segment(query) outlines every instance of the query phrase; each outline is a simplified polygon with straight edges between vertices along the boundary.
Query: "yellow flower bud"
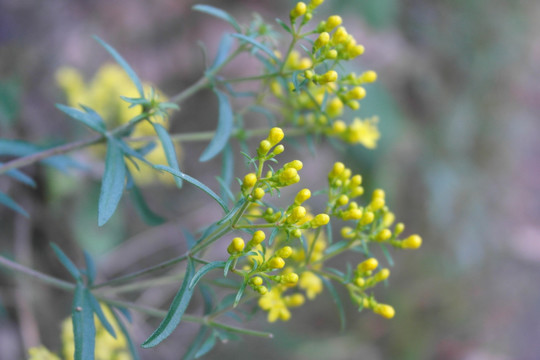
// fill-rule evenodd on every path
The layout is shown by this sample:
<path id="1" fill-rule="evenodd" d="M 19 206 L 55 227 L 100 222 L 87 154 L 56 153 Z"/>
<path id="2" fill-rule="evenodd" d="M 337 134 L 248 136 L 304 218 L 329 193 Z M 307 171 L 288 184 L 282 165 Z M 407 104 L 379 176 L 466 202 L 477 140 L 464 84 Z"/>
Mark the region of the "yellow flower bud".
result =
<path id="1" fill-rule="evenodd" d="M 262 199 L 264 197 L 265 193 L 264 189 L 258 187 L 254 189 L 253 194 L 253 199 L 258 200 Z"/>
<path id="2" fill-rule="evenodd" d="M 352 198 L 360 196 L 364 193 L 364 188 L 360 186 L 356 186 L 358 187 L 353 188 L 350 194 L 350 195 Z"/>
<path id="3" fill-rule="evenodd" d="M 257 177 L 255 173 L 250 173 L 246 175 L 245 175 L 242 186 L 245 188 L 250 188 L 254 186 L 257 181 Z"/>
<path id="4" fill-rule="evenodd" d="M 279 82 L 277 81 L 272 81 L 270 84 L 270 89 L 273 94 L 277 97 L 280 97 L 282 94 L 283 93 L 282 88 Z"/>
<path id="5" fill-rule="evenodd" d="M 255 286 L 259 286 L 263 284 L 263 280 L 260 276 L 256 276 L 252 278 L 251 279 L 251 284 L 253 284 Z"/>
<path id="6" fill-rule="evenodd" d="M 294 208 L 293 208 L 287 220 L 288 223 L 295 223 L 301 220 L 306 216 L 307 212 L 307 210 L 302 206 L 298 206 Z"/>
<path id="7" fill-rule="evenodd" d="M 392 234 L 390 230 L 388 229 L 383 229 L 375 236 L 375 240 L 381 242 L 386 240 L 390 238 Z"/>
<path id="8" fill-rule="evenodd" d="M 377 73 L 374 71 L 367 71 L 363 73 L 362 73 L 359 78 L 360 82 L 365 83 L 371 83 L 376 81 L 377 77 Z"/>
<path id="9" fill-rule="evenodd" d="M 244 249 L 245 245 L 244 241 L 243 239 L 239 237 L 235 237 L 231 242 L 227 249 L 227 252 L 228 250 L 229 254 L 233 254 L 239 252 L 240 252 Z"/>
<path id="10" fill-rule="evenodd" d="M 402 248 L 407 249 L 415 249 L 419 248 L 422 244 L 422 238 L 418 235 L 415 234 L 410 236 L 402 241 Z"/>
<path id="11" fill-rule="evenodd" d="M 329 42 L 330 38 L 330 36 L 328 32 L 322 32 L 316 40 L 313 47 L 317 49 L 324 46 Z"/>
<path id="12" fill-rule="evenodd" d="M 319 82 L 322 84 L 324 84 L 337 81 L 338 77 L 338 73 L 332 69 L 321 76 Z"/>
<path id="13" fill-rule="evenodd" d="M 268 293 L 268 291 L 267 287 L 263 286 L 258 286 L 256 289 L 256 290 L 260 295 L 264 295 Z"/>
<path id="14" fill-rule="evenodd" d="M 348 100 L 350 101 L 347 101 L 346 105 L 353 110 L 358 110 L 360 107 L 360 103 L 358 101 L 352 100 Z"/>
<path id="15" fill-rule="evenodd" d="M 365 284 L 365 279 L 360 277 L 359 277 L 355 279 L 355 284 L 360 287 L 363 287 Z"/>
<path id="16" fill-rule="evenodd" d="M 284 137 L 284 133 L 282 129 L 278 127 L 275 127 L 270 130 L 267 140 L 271 143 L 270 144 L 273 146 L 279 143 Z"/>
<path id="17" fill-rule="evenodd" d="M 291 18 L 296 18 L 301 16 L 305 14 L 307 9 L 307 7 L 305 3 L 303 2 L 298 2 L 295 7 L 291 10 L 290 14 Z"/>
<path id="18" fill-rule="evenodd" d="M 334 97 L 333 99 L 328 102 L 326 110 L 327 114 L 331 117 L 336 117 L 341 115 L 343 111 L 343 103 L 339 97 Z"/>
<path id="19" fill-rule="evenodd" d="M 273 153 L 274 155 L 278 155 L 282 153 L 284 150 L 284 146 L 280 144 L 278 145 L 274 148 Z"/>
<path id="20" fill-rule="evenodd" d="M 291 247 L 290 246 L 286 246 L 282 248 L 276 253 L 279 255 L 279 256 L 285 259 L 290 257 L 291 256 L 293 251 Z"/>
<path id="21" fill-rule="evenodd" d="M 301 204 L 307 200 L 311 197 L 311 192 L 309 189 L 305 188 L 305 189 L 300 190 L 297 194 L 295 198 L 295 204 Z"/>
<path id="22" fill-rule="evenodd" d="M 299 293 L 289 296 L 285 297 L 284 296 L 284 301 L 287 306 L 292 307 L 297 307 L 303 305 L 305 301 L 305 299 L 303 295 Z"/>
<path id="23" fill-rule="evenodd" d="M 341 230 L 341 236 L 345 238 L 351 238 L 355 236 L 353 229 L 350 227 L 343 227 Z"/>
<path id="24" fill-rule="evenodd" d="M 337 15 L 332 15 L 334 16 L 331 16 L 327 19 L 325 27 L 326 31 L 330 31 L 337 27 L 337 26 L 341 25 L 342 21 L 342 19 L 341 17 Z"/>
<path id="25" fill-rule="evenodd" d="M 366 92 L 364 88 L 360 86 L 356 86 L 347 93 L 346 97 L 349 99 L 361 100 L 362 99 L 366 96 Z"/>
<path id="26" fill-rule="evenodd" d="M 309 80 L 311 80 L 313 78 L 314 74 L 312 70 L 306 70 L 304 73 L 305 78 Z"/>
<path id="27" fill-rule="evenodd" d="M 378 304 L 374 307 L 373 311 L 377 314 L 389 319 L 393 318 L 395 314 L 395 311 L 393 307 L 389 305 L 383 304 Z"/>
<path id="28" fill-rule="evenodd" d="M 258 152 L 260 155 L 266 155 L 272 146 L 272 144 L 267 140 L 262 140 L 260 143 L 259 147 Z"/>
<path id="29" fill-rule="evenodd" d="M 335 44 L 343 43 L 343 42 L 347 41 L 348 37 L 348 34 L 345 28 L 346 27 L 339 27 L 334 33 L 332 38 L 332 42 Z"/>
<path id="30" fill-rule="evenodd" d="M 322 4 L 325 1 L 323 0 L 311 0 L 310 5 L 313 8 L 315 8 Z"/>
<path id="31" fill-rule="evenodd" d="M 358 271 L 363 272 L 371 271 L 377 268 L 378 264 L 378 260 L 375 258 L 370 258 L 366 260 L 357 265 Z"/>
<path id="32" fill-rule="evenodd" d="M 385 200 L 382 198 L 376 198 L 371 201 L 370 206 L 371 210 L 376 211 L 384 207 L 385 203 Z"/>
<path id="33" fill-rule="evenodd" d="M 363 215 L 361 221 L 360 219 L 360 224 L 363 226 L 372 223 L 375 217 L 373 212 L 369 211 L 366 211 Z"/>
<path id="34" fill-rule="evenodd" d="M 382 222 L 385 227 L 389 227 L 394 221 L 395 219 L 395 215 L 391 212 L 386 212 L 383 217 L 383 221 Z"/>
<path id="35" fill-rule="evenodd" d="M 296 238 L 300 238 L 302 235 L 302 233 L 300 229 L 296 229 L 291 232 L 291 236 L 295 237 Z"/>
<path id="36" fill-rule="evenodd" d="M 298 62 L 297 67 L 298 70 L 305 70 L 311 68 L 311 67 L 313 64 L 311 59 L 306 57 L 304 57 Z"/>
<path id="37" fill-rule="evenodd" d="M 340 206 L 346 205 L 349 201 L 349 200 L 348 196 L 344 195 L 342 195 L 338 198 L 337 203 Z"/>
<path id="38" fill-rule="evenodd" d="M 333 167 L 330 173 L 329 172 L 329 177 L 330 179 L 335 178 L 341 174 L 344 170 L 345 169 L 345 165 L 344 164 L 340 162 L 336 162 Z"/>
<path id="39" fill-rule="evenodd" d="M 251 242 L 255 245 L 257 245 L 261 243 L 265 240 L 265 234 L 263 231 L 259 230 L 257 230 L 253 235 Z"/>
<path id="40" fill-rule="evenodd" d="M 351 187 L 355 187 L 361 185 L 362 181 L 362 179 L 361 175 L 354 175 L 351 179 L 351 184 L 350 182 Z"/>
<path id="41" fill-rule="evenodd" d="M 311 221 L 311 225 L 315 228 L 316 227 L 319 227 L 328 224 L 330 218 L 327 214 L 321 213 L 323 214 L 319 214 Z"/>
<path id="42" fill-rule="evenodd" d="M 297 170 L 298 171 L 302 169 L 303 167 L 303 163 L 299 160 L 294 160 L 291 162 L 287 163 L 283 166 L 285 169 L 289 168 L 293 168 Z"/>
<path id="43" fill-rule="evenodd" d="M 296 169 L 291 167 L 286 169 L 282 172 L 281 171 L 280 177 L 279 175 L 281 181 L 286 182 L 292 180 L 296 175 L 297 177 L 298 173 Z"/>
<path id="44" fill-rule="evenodd" d="M 331 59 L 336 59 L 338 57 L 338 53 L 337 50 L 333 49 L 331 49 L 326 52 L 326 58 Z"/>
<path id="45" fill-rule="evenodd" d="M 285 262 L 284 259 L 278 256 L 279 257 L 275 257 L 270 260 L 268 265 L 273 269 L 280 269 L 284 267 L 285 266 Z"/>
<path id="46" fill-rule="evenodd" d="M 281 277 L 281 282 L 288 285 L 293 285 L 297 283 L 299 278 L 299 276 L 295 273 L 290 273 L 286 274 Z"/>
<path id="47" fill-rule="evenodd" d="M 346 50 L 348 50 L 348 54 L 350 58 L 354 58 L 363 54 L 365 50 L 364 46 L 360 45 L 356 45 L 351 47 L 350 47 Z"/>
<path id="48" fill-rule="evenodd" d="M 341 120 L 336 120 L 333 125 L 333 131 L 338 134 L 344 132 L 346 129 L 346 123 Z"/>
<path id="49" fill-rule="evenodd" d="M 385 198 L 385 194 L 384 190 L 380 189 L 375 189 L 372 195 L 372 199 L 380 198 L 384 199 Z"/>
<path id="50" fill-rule="evenodd" d="M 405 225 L 404 224 L 400 222 L 401 223 L 397 223 L 394 229 L 394 232 L 396 236 L 400 234 L 404 231 L 405 227 Z"/>
<path id="51" fill-rule="evenodd" d="M 386 280 L 390 275 L 390 270 L 386 268 L 382 269 L 375 275 L 375 280 L 378 282 Z"/>

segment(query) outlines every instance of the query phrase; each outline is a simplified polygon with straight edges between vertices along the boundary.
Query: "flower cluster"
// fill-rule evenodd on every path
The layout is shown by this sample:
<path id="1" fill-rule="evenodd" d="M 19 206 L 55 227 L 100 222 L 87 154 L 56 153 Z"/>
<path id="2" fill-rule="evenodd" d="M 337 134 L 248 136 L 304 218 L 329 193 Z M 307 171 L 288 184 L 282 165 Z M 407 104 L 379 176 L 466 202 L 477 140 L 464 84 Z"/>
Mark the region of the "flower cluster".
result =
<path id="1" fill-rule="evenodd" d="M 113 64 L 104 64 L 97 72 L 89 83 L 85 83 L 82 74 L 76 69 L 69 67 L 61 67 L 56 74 L 56 81 L 64 92 L 70 106 L 77 107 L 82 104 L 95 110 L 104 119 L 107 126 L 112 128 L 126 124 L 131 120 L 141 114 L 143 107 L 135 104 L 131 105 L 121 98 L 135 98 L 139 95 L 135 86 L 127 74 L 120 66 Z M 148 167 L 148 165 L 133 157 L 132 161 L 125 162 L 128 168 L 138 184 L 147 185 L 158 180 L 166 184 L 174 184 L 173 179 L 170 175 L 154 171 Z M 144 157 L 153 164 L 162 164 L 167 162 L 165 153 L 160 142 L 153 147 L 148 147 L 148 142 L 133 142 L 133 147 L 143 149 Z M 131 134 L 134 137 L 154 136 L 155 132 L 153 127 L 149 121 L 141 121 L 135 126 Z M 167 98 L 149 84 L 143 84 L 145 93 L 149 95 L 152 101 L 158 102 Z M 151 116 L 150 121 L 159 123 L 167 129 L 169 124 L 163 116 Z M 105 147 L 98 146 L 93 148 L 95 153 L 102 158 L 105 153 Z M 176 154 L 181 155 L 181 148 L 176 146 Z"/>
<path id="2" fill-rule="evenodd" d="M 352 72 L 341 76 L 337 70 L 344 67 L 342 63 L 351 60 L 363 54 L 365 49 L 342 25 L 342 17 L 333 14 L 325 21 L 320 22 L 314 30 L 301 34 L 301 28 L 311 20 L 314 10 L 323 1 L 312 1 L 307 5 L 302 2 L 297 3 L 291 12 L 291 27 L 294 39 L 306 39 L 315 33 L 318 37 L 310 41 L 311 51 L 302 56 L 299 51 L 291 47 L 283 62 L 283 77 L 269 81 L 269 88 L 272 93 L 282 104 L 282 114 L 287 122 L 305 128 L 314 133 L 320 133 L 339 138 L 351 144 L 361 144 L 370 149 L 374 148 L 380 136 L 377 126 L 377 117 L 362 119 L 356 117 L 348 124 L 342 120 L 345 108 L 355 111 L 359 109 L 361 100 L 367 95 L 363 85 L 376 81 L 378 75 L 373 71 L 369 70 L 358 75 Z M 302 17 L 300 24 L 295 28 L 295 22 Z M 282 57 L 281 52 L 276 52 L 277 56 Z"/>

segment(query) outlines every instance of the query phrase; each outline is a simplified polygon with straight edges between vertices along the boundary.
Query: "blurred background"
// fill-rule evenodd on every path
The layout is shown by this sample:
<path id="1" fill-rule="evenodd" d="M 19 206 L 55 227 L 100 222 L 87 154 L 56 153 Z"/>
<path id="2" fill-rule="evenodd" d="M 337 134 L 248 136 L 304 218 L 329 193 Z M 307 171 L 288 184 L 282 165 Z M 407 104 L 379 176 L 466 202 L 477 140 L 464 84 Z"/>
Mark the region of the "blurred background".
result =
<path id="1" fill-rule="evenodd" d="M 420 233 L 425 241 L 419 252 L 394 252 L 395 265 L 388 286 L 376 289 L 376 297 L 396 307 L 396 317 L 389 321 L 367 311 L 358 313 L 343 295 L 347 310 L 347 329 L 340 333 L 336 310 L 328 293 L 294 311 L 290 322 L 268 325 L 261 314 L 247 326 L 275 332 L 274 340 L 244 337 L 241 341 L 217 345 L 207 359 L 438 359 L 495 360 L 540 358 L 540 145 L 540 5 L 539 1 L 457 0 L 326 0 L 315 15 L 321 20 L 332 14 L 342 15 L 346 28 L 367 50 L 354 64 L 358 71 L 375 70 L 380 76 L 362 103 L 362 115 L 379 115 L 382 138 L 376 151 L 357 147 L 339 151 L 322 141 L 315 157 L 301 147 L 290 146 L 284 157 L 304 160 L 305 187 L 322 188 L 330 164 L 339 159 L 364 176 L 367 188 L 383 187 L 387 192 L 387 203 L 410 233 Z M 228 24 L 190 9 L 195 2 L 179 0 L 125 1 L 0 0 L 0 137 L 49 145 L 85 138 L 89 133 L 57 111 L 53 104 L 67 102 L 54 77 L 60 66 L 75 66 L 89 79 L 110 57 L 90 36 L 98 35 L 116 48 L 144 80 L 155 84 L 170 97 L 200 78 L 205 60 L 197 43 L 204 43 L 211 60 L 223 31 L 231 31 Z M 97 257 L 102 280 L 167 259 L 186 250 L 183 228 L 193 231 L 219 216 L 219 209 L 193 188 L 176 189 L 156 184 L 142 189 L 151 207 L 168 218 L 165 224 L 151 229 L 138 219 L 127 200 L 107 225 L 98 229 L 96 212 L 101 170 L 98 163 L 67 176 L 41 166 L 29 166 L 23 170 L 38 181 L 38 189 L 28 189 L 1 176 L 0 188 L 18 201 L 31 215 L 30 220 L 0 207 L 0 252 L 38 270 L 68 279 L 47 244 L 53 241 L 82 263 L 81 246 Z M 59 324 L 69 313 L 71 295 L 0 271 L 0 359 L 23 359 L 24 349 L 41 343 L 56 351 L 60 350 Z M 182 105 L 182 111 L 172 116 L 172 133 L 213 130 L 217 120 L 217 105 L 212 92 L 203 91 Z M 228 11 L 244 24 L 257 12 L 280 32 L 274 17 L 285 19 L 294 1 L 207 1 Z M 189 143 L 182 146 L 182 169 L 217 190 L 218 160 L 200 164 L 197 160 L 206 143 Z M 198 327 L 184 323 L 163 346 L 141 352 L 143 359 L 179 359 Z M 179 284 L 174 284 L 125 296 L 146 305 L 166 309 Z M 132 332 L 138 344 L 155 328 L 155 320 L 137 314 Z M 254 74 L 257 65 L 247 60 L 227 67 L 224 74 L 233 76 Z M 92 164 L 89 152 L 76 152 L 73 158 Z M 246 172 L 239 160 L 234 168 L 237 177 Z M 246 117 L 246 123 L 256 125 L 260 119 Z"/>

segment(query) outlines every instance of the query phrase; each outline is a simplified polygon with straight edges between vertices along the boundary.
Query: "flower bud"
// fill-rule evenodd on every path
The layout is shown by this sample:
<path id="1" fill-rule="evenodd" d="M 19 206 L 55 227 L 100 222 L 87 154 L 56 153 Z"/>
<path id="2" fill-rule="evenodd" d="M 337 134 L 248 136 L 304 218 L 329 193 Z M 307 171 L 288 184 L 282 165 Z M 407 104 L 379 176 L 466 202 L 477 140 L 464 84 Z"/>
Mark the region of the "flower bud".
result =
<path id="1" fill-rule="evenodd" d="M 298 2 L 295 7 L 291 10 L 290 15 L 293 19 L 301 16 L 305 14 L 307 9 L 307 7 L 305 3 L 303 2 Z"/>
<path id="2" fill-rule="evenodd" d="M 279 257 L 275 257 L 270 260 L 268 265 L 273 269 L 280 269 L 284 267 L 285 266 L 285 262 L 284 259 L 278 256 Z"/>
<path id="3" fill-rule="evenodd" d="M 386 268 L 382 269 L 375 275 L 375 280 L 378 282 L 386 280 L 390 275 L 390 270 Z"/>
<path id="4" fill-rule="evenodd" d="M 383 229 L 375 236 L 375 240 L 381 242 L 386 240 L 390 238 L 392 234 L 390 230 L 388 229 Z"/>
<path id="5" fill-rule="evenodd" d="M 245 175 L 242 186 L 247 189 L 253 187 L 257 181 L 257 177 L 255 173 L 250 173 L 246 175 Z"/>
<path id="6" fill-rule="evenodd" d="M 311 193 L 309 189 L 306 188 L 299 191 L 295 198 L 295 204 L 301 204 L 307 200 L 311 197 Z"/>
<path id="7" fill-rule="evenodd" d="M 383 304 L 378 304 L 374 307 L 373 311 L 377 314 L 389 319 L 393 318 L 395 314 L 395 311 L 393 307 L 389 305 Z"/>
<path id="8" fill-rule="evenodd" d="M 419 248 L 422 244 L 422 238 L 418 235 L 415 234 L 410 236 L 402 241 L 402 248 L 407 249 L 415 249 Z"/>
<path id="9" fill-rule="evenodd" d="M 342 21 L 342 19 L 341 17 L 337 15 L 333 15 L 328 18 L 325 24 L 325 27 L 326 31 L 330 31 L 337 27 L 337 26 L 341 25 Z"/>
<path id="10" fill-rule="evenodd" d="M 291 256 L 293 251 L 291 247 L 290 246 L 286 246 L 282 248 L 277 252 L 278 256 L 279 256 L 285 259 L 290 257 Z"/>
<path id="11" fill-rule="evenodd" d="M 316 49 L 320 48 L 324 46 L 328 43 L 330 39 L 330 34 L 329 36 L 328 32 L 322 32 L 316 40 L 314 44 L 314 48 Z"/>
<path id="12" fill-rule="evenodd" d="M 278 127 L 275 127 L 270 130 L 267 140 L 270 142 L 271 146 L 273 146 L 279 143 L 284 137 L 284 133 L 282 129 Z"/>
<path id="13" fill-rule="evenodd" d="M 264 197 L 265 193 L 264 189 L 258 187 L 254 189 L 253 194 L 253 199 L 258 200 L 262 199 Z"/>
<path id="14" fill-rule="evenodd" d="M 233 254 L 239 252 L 240 252 L 244 249 L 245 245 L 245 244 L 243 239 L 239 237 L 235 237 L 237 238 L 233 238 L 233 239 L 227 249 L 227 252 L 228 250 L 229 254 Z"/>
<path id="15" fill-rule="evenodd" d="M 358 271 L 363 272 L 371 271 L 377 268 L 378 264 L 378 260 L 375 258 L 370 258 L 360 263 L 357 267 Z"/>

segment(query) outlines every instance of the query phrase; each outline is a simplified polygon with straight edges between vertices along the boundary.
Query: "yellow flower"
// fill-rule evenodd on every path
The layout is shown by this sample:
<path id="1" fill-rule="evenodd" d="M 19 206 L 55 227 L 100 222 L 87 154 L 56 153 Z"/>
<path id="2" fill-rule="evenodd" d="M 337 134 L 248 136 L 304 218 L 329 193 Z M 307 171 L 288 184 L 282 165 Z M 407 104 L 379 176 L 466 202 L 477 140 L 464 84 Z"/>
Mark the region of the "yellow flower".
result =
<path id="1" fill-rule="evenodd" d="M 371 149 L 375 148 L 377 142 L 380 137 L 380 134 L 377 127 L 378 117 L 373 117 L 368 119 L 362 120 L 355 118 L 350 126 L 346 130 L 342 135 L 345 141 L 353 144 L 358 143 L 362 144 L 367 148 Z"/>
<path id="2" fill-rule="evenodd" d="M 318 294 L 322 292 L 323 288 L 323 283 L 321 279 L 316 275 L 311 272 L 307 271 L 302 273 L 299 280 L 299 287 L 305 291 L 307 297 L 311 300 L 315 298 Z"/>
<path id="3" fill-rule="evenodd" d="M 55 354 L 51 352 L 46 348 L 43 346 L 39 346 L 37 347 L 33 347 L 28 350 L 29 354 L 29 356 L 28 360 L 60 360 L 60 358 Z"/>
<path id="4" fill-rule="evenodd" d="M 296 307 L 301 306 L 304 302 L 303 296 L 300 294 L 294 294 L 290 296 L 282 296 L 283 292 L 288 288 L 282 285 L 275 286 L 268 292 L 260 298 L 258 304 L 263 310 L 268 311 L 268 316 L 267 318 L 269 322 L 274 322 L 279 319 L 279 320 L 286 321 L 290 319 L 291 315 L 288 307 Z"/>

